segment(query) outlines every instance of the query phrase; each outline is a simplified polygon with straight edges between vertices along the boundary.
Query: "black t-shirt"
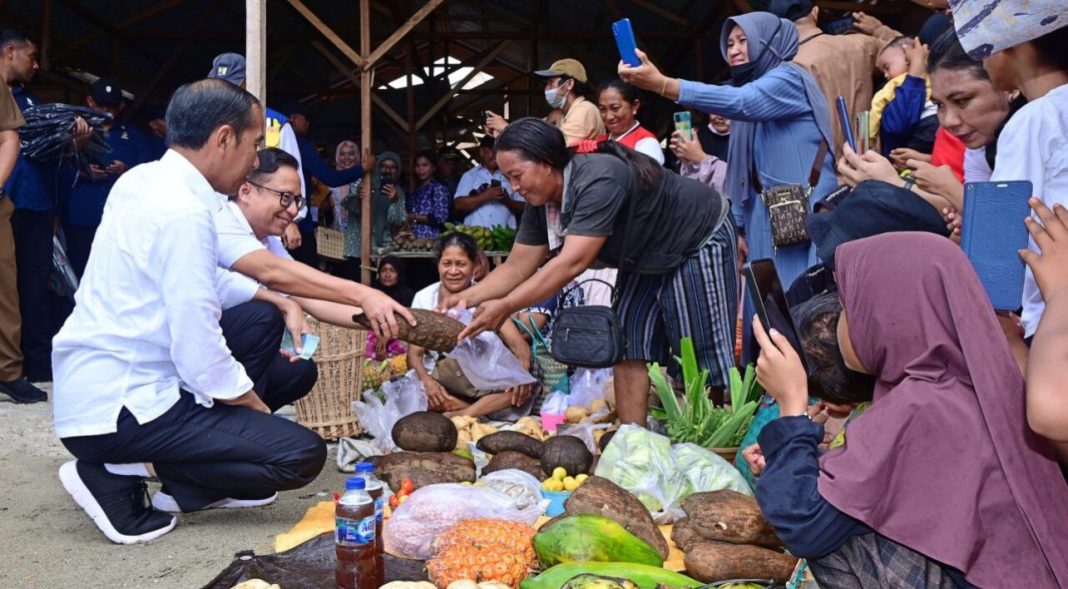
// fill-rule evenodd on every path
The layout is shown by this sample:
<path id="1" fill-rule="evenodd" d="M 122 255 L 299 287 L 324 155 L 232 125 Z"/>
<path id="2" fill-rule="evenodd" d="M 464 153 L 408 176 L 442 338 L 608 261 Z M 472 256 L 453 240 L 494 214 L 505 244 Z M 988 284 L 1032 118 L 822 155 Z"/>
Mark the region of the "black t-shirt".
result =
<path id="1" fill-rule="evenodd" d="M 565 170 L 566 179 L 563 209 L 560 214 L 565 240 L 567 235 L 608 237 L 596 260 L 603 265 L 641 274 L 660 274 L 674 269 L 699 248 L 713 232 L 719 228 L 729 212 L 727 201 L 711 187 L 663 169 L 660 185 L 650 193 L 640 193 L 636 176 L 625 161 L 608 154 L 575 155 Z M 515 241 L 525 245 L 545 245 L 549 243 L 545 206 L 526 206 Z M 635 204 L 632 226 L 626 230 L 628 207 L 632 200 Z M 620 263 L 626 235 L 626 258 Z"/>

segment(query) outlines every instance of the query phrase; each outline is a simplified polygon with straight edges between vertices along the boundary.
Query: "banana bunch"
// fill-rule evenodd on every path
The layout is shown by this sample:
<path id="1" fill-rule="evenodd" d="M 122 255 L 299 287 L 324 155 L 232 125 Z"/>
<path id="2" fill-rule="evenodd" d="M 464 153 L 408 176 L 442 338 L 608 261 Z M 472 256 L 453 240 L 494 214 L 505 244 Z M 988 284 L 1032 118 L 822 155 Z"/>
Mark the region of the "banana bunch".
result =
<path id="1" fill-rule="evenodd" d="M 510 251 L 515 239 L 516 230 L 503 226 L 486 227 L 476 226 L 456 225 L 445 223 L 446 232 L 464 233 L 474 238 L 479 248 L 483 251 Z"/>

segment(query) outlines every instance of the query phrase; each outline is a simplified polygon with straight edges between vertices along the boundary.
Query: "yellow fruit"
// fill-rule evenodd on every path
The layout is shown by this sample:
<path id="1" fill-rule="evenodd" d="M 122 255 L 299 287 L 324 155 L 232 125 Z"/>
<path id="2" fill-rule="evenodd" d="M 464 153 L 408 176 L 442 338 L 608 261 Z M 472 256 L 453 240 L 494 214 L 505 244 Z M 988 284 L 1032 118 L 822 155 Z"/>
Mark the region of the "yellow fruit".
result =
<path id="1" fill-rule="evenodd" d="M 572 477 L 566 477 L 563 481 L 563 487 L 565 491 L 573 491 L 579 487 L 581 483 Z"/>
<path id="2" fill-rule="evenodd" d="M 545 490 L 552 490 L 552 484 L 555 479 L 550 478 L 543 481 L 541 487 Z"/>
<path id="3" fill-rule="evenodd" d="M 575 424 L 581 423 L 588 415 L 587 409 L 580 407 L 568 407 L 565 412 L 566 423 Z"/>
<path id="4" fill-rule="evenodd" d="M 583 483 L 585 481 L 589 478 L 587 474 L 583 473 L 576 476 L 575 479 L 579 484 Z"/>
<path id="5" fill-rule="evenodd" d="M 554 479 L 550 479 L 543 484 L 543 488 L 549 491 L 564 491 L 564 486 L 562 480 Z"/>
<path id="6" fill-rule="evenodd" d="M 551 474 L 553 479 L 561 481 L 566 478 L 568 475 L 564 467 L 556 467 Z"/>
<path id="7" fill-rule="evenodd" d="M 431 581 L 439 587 L 446 587 L 457 580 L 470 579 L 477 582 L 495 581 L 514 588 L 526 577 L 537 560 L 532 544 L 534 529 L 527 525 L 515 522 L 482 519 L 463 521 L 438 536 L 434 544 L 435 555 L 428 562 L 426 567 Z"/>

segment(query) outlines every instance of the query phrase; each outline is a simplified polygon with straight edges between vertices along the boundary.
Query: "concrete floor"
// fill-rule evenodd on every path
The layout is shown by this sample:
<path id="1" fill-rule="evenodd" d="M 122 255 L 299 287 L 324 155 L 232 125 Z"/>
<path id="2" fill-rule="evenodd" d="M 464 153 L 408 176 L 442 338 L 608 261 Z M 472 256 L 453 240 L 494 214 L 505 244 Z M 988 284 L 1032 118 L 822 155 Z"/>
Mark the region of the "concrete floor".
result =
<path id="1" fill-rule="evenodd" d="M 0 400 L 0 588 L 113 588 L 126 587 L 201 588 L 231 562 L 235 552 L 252 549 L 260 554 L 273 552 L 274 537 L 295 525 L 309 507 L 330 497 L 333 490 L 342 489 L 345 476 L 335 466 L 336 445 L 332 445 L 325 468 L 316 481 L 304 489 L 280 494 L 276 505 L 255 509 L 206 512 L 180 516 L 175 530 L 147 545 L 119 546 L 108 541 L 63 489 L 56 474 L 61 464 L 72 458 L 53 435 L 51 403 L 17 405 Z"/>

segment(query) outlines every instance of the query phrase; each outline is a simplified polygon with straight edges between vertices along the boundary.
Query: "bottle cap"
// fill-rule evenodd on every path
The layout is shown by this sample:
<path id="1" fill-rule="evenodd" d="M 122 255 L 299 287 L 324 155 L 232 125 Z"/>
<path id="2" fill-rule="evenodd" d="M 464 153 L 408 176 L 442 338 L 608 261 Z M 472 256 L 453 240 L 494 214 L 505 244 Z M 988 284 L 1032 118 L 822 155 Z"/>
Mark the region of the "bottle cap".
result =
<path id="1" fill-rule="evenodd" d="M 360 473 L 372 473 L 375 471 L 375 467 L 373 463 L 369 462 L 360 462 L 355 465 L 355 472 Z"/>
<path id="2" fill-rule="evenodd" d="M 366 481 L 362 478 L 356 477 L 352 477 L 347 480 L 345 486 L 346 490 L 364 490 L 366 487 Z"/>

